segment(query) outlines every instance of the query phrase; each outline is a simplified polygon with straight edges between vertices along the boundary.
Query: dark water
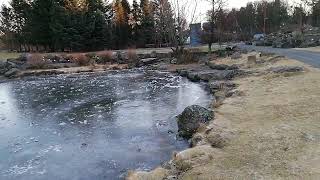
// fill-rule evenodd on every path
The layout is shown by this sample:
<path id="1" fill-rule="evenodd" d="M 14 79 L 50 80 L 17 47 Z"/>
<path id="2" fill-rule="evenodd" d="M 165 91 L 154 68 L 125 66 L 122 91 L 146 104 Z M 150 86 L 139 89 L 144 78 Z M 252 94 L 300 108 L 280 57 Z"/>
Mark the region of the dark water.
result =
<path id="1" fill-rule="evenodd" d="M 128 169 L 150 170 L 170 158 L 172 151 L 183 149 L 187 147 L 187 142 L 177 140 L 176 135 L 177 130 L 175 118 L 186 106 L 194 104 L 207 105 L 210 100 L 210 95 L 205 92 L 201 85 L 192 83 L 182 78 L 174 76 L 168 73 L 141 70 L 117 73 L 70 75 L 64 75 L 52 77 L 37 77 L 2 83 L 0 85 L 0 180 L 11 179 L 36 180 L 41 179 L 77 180 L 84 179 L 120 179 Z"/>

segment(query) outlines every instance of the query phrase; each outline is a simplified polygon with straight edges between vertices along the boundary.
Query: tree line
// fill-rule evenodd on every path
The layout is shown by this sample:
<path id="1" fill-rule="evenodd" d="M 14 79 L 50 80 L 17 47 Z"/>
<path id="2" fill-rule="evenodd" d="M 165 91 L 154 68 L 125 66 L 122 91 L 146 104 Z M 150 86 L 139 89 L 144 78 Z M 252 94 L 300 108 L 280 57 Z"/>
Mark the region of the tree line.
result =
<path id="1" fill-rule="evenodd" d="M 204 26 L 205 32 L 202 36 L 203 41 L 209 43 L 234 40 L 247 40 L 251 39 L 253 34 L 260 33 L 265 33 L 267 34 L 281 30 L 285 31 L 289 29 L 301 30 L 306 25 L 311 25 L 316 27 L 320 27 L 320 0 L 303 0 L 298 4 L 290 5 L 285 1 L 278 0 L 270 1 L 261 1 L 249 2 L 246 6 L 239 9 L 234 9 L 228 10 L 226 7 L 226 0 L 207 0 L 211 5 L 211 9 L 208 13 L 208 23 Z"/>
<path id="2" fill-rule="evenodd" d="M 169 43 L 169 31 L 173 29 L 174 21 L 174 15 L 170 3 L 166 0 L 141 0 L 139 3 L 134 0 L 132 6 L 125 0 L 116 0 L 112 2 L 101 0 L 11 0 L 9 6 L 1 6 L 0 19 L 1 26 L 0 33 L 3 42 L 12 49 L 17 49 L 21 51 L 88 51 L 109 48 L 115 49 L 133 47 L 144 47 L 150 44 L 155 44 L 159 45 Z"/>
<path id="3" fill-rule="evenodd" d="M 185 9 L 190 5 L 185 3 L 197 3 L 192 1 L 176 0 L 134 0 L 132 5 L 126 0 L 115 0 L 111 1 L 105 0 L 11 0 L 8 6 L 2 5 L 0 12 L 0 39 L 11 49 L 16 49 L 20 51 L 88 51 L 106 49 L 117 49 L 133 47 L 143 47 L 180 46 L 185 42 L 188 30 L 186 13 L 193 13 Z M 252 2 L 241 8 L 228 10 L 226 6 L 227 0 L 202 0 L 210 2 L 212 8 L 208 12 L 207 20 L 202 37 L 203 41 L 210 44 L 214 42 L 228 41 L 234 39 L 243 40 L 251 38 L 254 33 L 271 33 L 291 25 L 296 25 L 301 27 L 305 24 L 310 24 L 314 26 L 320 26 L 320 0 L 302 0 L 301 4 L 290 6 L 281 0 Z"/>

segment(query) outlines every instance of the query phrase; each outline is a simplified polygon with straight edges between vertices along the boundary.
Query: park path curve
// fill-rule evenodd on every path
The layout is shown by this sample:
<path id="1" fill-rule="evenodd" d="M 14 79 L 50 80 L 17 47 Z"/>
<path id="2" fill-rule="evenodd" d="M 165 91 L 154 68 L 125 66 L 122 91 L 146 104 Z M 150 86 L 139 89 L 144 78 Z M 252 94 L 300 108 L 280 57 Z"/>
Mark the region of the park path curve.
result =
<path id="1" fill-rule="evenodd" d="M 254 46 L 246 45 L 240 44 L 242 45 L 237 45 L 241 48 L 245 48 L 249 50 L 254 50 L 263 52 L 267 52 L 274 53 L 285 56 L 292 59 L 298 60 L 302 62 L 310 65 L 317 68 L 320 68 L 320 52 L 315 52 L 303 50 L 291 49 L 276 48 L 259 46 Z"/>

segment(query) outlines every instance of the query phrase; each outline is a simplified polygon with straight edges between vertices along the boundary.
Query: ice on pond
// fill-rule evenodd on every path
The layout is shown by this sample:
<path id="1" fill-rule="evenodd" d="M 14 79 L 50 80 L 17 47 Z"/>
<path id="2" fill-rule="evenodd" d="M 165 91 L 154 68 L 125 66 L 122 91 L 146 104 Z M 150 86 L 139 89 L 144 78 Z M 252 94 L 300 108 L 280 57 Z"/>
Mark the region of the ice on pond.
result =
<path id="1" fill-rule="evenodd" d="M 20 175 L 24 180 L 45 179 L 119 179 L 125 169 L 152 169 L 170 158 L 173 151 L 180 150 L 188 146 L 188 142 L 176 140 L 177 127 L 175 118 L 186 106 L 196 104 L 207 106 L 210 101 L 210 96 L 201 85 L 193 83 L 165 72 L 158 72 L 141 70 L 100 74 L 67 75 L 36 77 L 32 77 L 0 84 L 0 106 L 0 118 L 9 119 L 12 123 L 5 121 L 0 121 L 0 125 L 7 124 L 0 130 L 0 150 L 1 162 L 0 179 L 14 179 Z"/>
<path id="2" fill-rule="evenodd" d="M 65 126 L 67 124 L 64 122 L 59 123 L 60 126 Z"/>

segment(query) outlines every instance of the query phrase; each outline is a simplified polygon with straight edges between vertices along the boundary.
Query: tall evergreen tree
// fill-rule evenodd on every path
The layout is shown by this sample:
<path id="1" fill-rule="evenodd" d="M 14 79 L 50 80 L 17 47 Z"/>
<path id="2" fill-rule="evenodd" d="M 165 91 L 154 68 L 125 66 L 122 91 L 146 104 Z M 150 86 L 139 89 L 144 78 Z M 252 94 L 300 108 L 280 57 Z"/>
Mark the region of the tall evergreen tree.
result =
<path id="1" fill-rule="evenodd" d="M 13 15 L 12 8 L 2 5 L 0 13 L 0 34 L 2 34 L 1 39 L 0 39 L 2 43 L 6 44 L 9 49 L 10 47 L 11 51 L 14 47 L 14 40 L 13 24 L 12 24 L 14 16 L 13 18 Z"/>
<path id="2" fill-rule="evenodd" d="M 129 18 L 130 8 L 129 4 L 127 0 L 116 0 L 114 5 L 115 17 L 115 25 L 116 29 L 115 30 L 115 34 L 118 40 L 117 42 L 116 40 L 116 47 L 119 48 L 124 48 L 128 46 L 130 32 L 129 25 Z"/>
<path id="3" fill-rule="evenodd" d="M 140 41 L 140 38 L 143 37 L 142 28 L 141 30 L 142 16 L 142 11 L 139 5 L 136 0 L 133 0 L 131 15 L 131 19 L 130 23 L 132 32 L 131 33 L 131 40 L 137 47 L 141 47 L 143 43 L 143 42 Z"/>
<path id="4" fill-rule="evenodd" d="M 13 0 L 10 2 L 10 6 L 12 7 L 13 22 L 12 20 L 14 36 L 16 43 L 19 47 L 20 52 L 21 51 L 24 44 L 27 43 L 27 39 L 25 25 L 29 15 L 30 10 L 30 6 L 26 0 Z"/>
<path id="5" fill-rule="evenodd" d="M 155 0 L 154 2 L 155 8 L 154 8 L 155 34 L 154 32 L 155 36 L 154 35 L 155 41 L 156 43 L 161 46 L 161 44 L 166 43 L 164 44 L 170 43 L 170 39 L 169 34 L 172 33 L 171 30 L 174 29 L 174 16 L 173 11 L 171 7 L 171 5 L 168 0 Z"/>
<path id="6" fill-rule="evenodd" d="M 320 27 L 320 0 L 316 1 L 314 1 L 312 7 L 312 24 L 315 26 Z"/>
<path id="7" fill-rule="evenodd" d="M 144 35 L 144 36 L 140 38 L 142 39 L 140 40 L 144 42 L 143 44 L 153 44 L 154 42 L 154 26 L 153 7 L 149 0 L 141 0 L 140 3 L 140 7 L 142 11 L 142 15 L 141 30 Z"/>

